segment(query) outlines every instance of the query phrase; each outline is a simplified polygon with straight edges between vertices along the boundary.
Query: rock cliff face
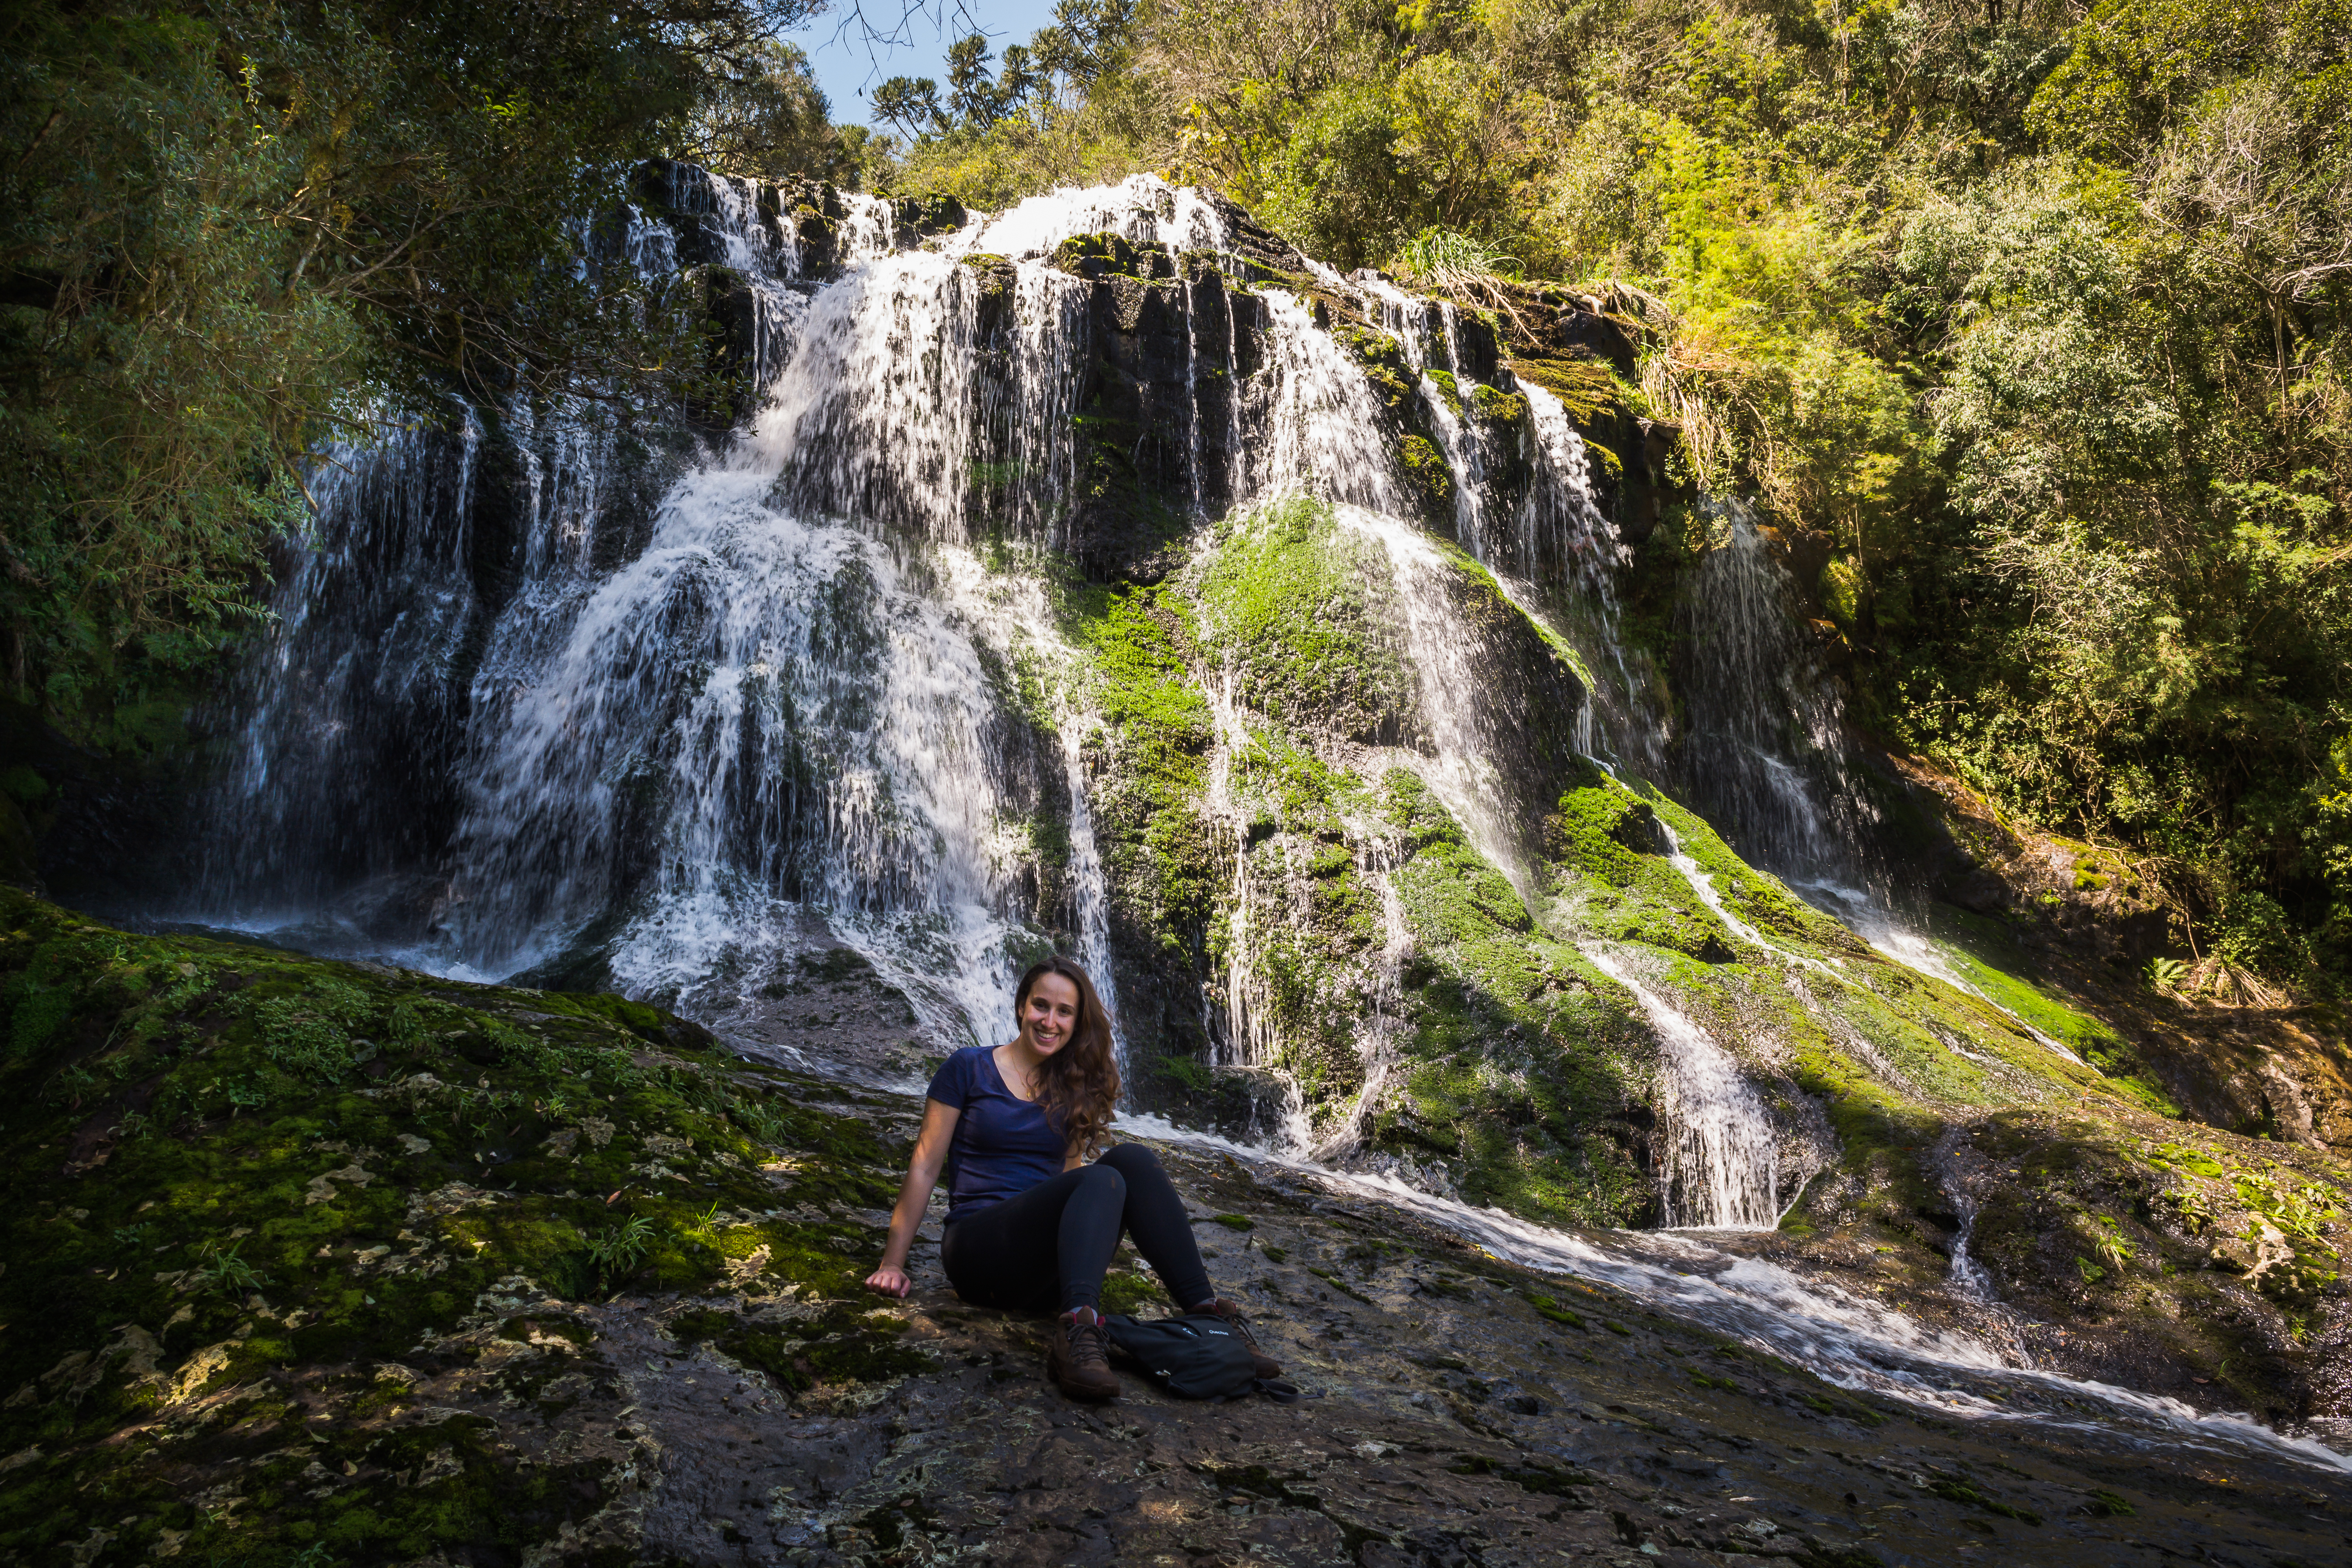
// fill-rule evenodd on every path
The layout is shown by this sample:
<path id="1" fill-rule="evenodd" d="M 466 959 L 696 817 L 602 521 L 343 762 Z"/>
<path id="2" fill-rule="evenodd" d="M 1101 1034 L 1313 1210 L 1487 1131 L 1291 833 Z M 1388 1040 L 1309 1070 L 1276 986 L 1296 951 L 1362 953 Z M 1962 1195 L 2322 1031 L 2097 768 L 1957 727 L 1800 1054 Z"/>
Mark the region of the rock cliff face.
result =
<path id="1" fill-rule="evenodd" d="M 965 1307 L 944 1289 L 928 1242 L 907 1303 L 862 1295 L 916 1105 L 720 1050 L 697 1027 L 620 999 L 482 986 L 202 940 L 127 935 L 10 893 L 0 931 L 7 1004 L 6 1272 L 0 1275 L 0 1561 L 541 1564 L 1261 1562 L 1364 1568 L 1551 1563 L 2120 1563 L 2224 1552 L 2317 1563 L 2339 1552 L 2346 1481 L 2276 1452 L 2157 1443 L 2011 1384 L 2012 1415 L 1957 1420 L 1822 1382 L 1761 1349 L 1594 1280 L 1545 1277 L 1313 1173 L 1177 1144 L 1164 1148 L 1214 1271 L 1311 1396 L 1295 1405 L 1176 1402 L 1131 1372 L 1116 1405 L 1076 1407 L 1042 1383 L 1040 1325 Z M 1152 1310 L 1150 1279 L 1125 1259 L 1109 1284 L 1114 1305 Z"/>

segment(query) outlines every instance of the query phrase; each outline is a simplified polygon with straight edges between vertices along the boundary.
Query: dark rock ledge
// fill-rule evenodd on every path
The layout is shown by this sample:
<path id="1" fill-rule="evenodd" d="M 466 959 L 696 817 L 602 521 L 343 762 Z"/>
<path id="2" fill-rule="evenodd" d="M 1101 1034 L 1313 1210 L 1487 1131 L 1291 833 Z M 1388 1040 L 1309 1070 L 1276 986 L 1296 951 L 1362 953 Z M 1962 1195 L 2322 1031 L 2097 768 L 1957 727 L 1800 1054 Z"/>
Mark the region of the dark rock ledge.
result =
<path id="1" fill-rule="evenodd" d="M 1168 1149 L 1220 1283 L 1255 1307 L 1271 1347 L 1317 1396 L 1298 1405 L 1178 1403 L 1135 1379 L 1113 1406 L 1073 1406 L 1041 1381 L 1040 1325 L 965 1308 L 943 1289 L 927 1246 L 909 1303 L 861 1295 L 914 1107 L 742 1060 L 682 1022 L 620 999 L 484 987 L 204 941 L 130 936 L 0 891 L 6 1200 L 0 1313 L 0 1563 L 1044 1563 L 1465 1565 L 1785 1562 L 1808 1565 L 2342 1561 L 2352 1483 L 2315 1469 L 2185 1447 L 2142 1448 L 2096 1425 L 1951 1423 L 1839 1389 L 1626 1299 L 1512 1268 L 1396 1213 L 1308 1189 L 1286 1173 Z M 1122 1270 L 1113 1301 L 1150 1310 L 1148 1278 Z"/>

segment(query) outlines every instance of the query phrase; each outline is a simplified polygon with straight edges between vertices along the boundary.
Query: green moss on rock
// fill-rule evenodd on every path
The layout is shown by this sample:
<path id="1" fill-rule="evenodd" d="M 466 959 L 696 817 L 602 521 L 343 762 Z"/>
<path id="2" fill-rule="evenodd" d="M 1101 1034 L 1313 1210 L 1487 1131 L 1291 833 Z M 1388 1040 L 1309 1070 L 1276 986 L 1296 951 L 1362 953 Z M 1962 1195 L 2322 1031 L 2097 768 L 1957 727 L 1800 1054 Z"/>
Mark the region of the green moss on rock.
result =
<path id="1" fill-rule="evenodd" d="M 1580 786 L 1567 791 L 1544 824 L 1549 884 L 1555 900 L 1547 919 L 1573 932 L 1683 953 L 1712 963 L 1731 963 L 1739 956 L 1733 934 L 1667 858 L 1670 844 L 1655 806 L 1588 763 L 1579 769 Z"/>
<path id="2" fill-rule="evenodd" d="M 1524 396 L 1505 392 L 1494 386 L 1481 384 L 1474 387 L 1471 399 L 1472 409 L 1482 423 L 1516 430 L 1528 420 L 1528 405 Z"/>
<path id="3" fill-rule="evenodd" d="M 898 198 L 892 205 L 893 220 L 896 225 L 927 236 L 948 234 L 962 227 L 969 218 L 969 214 L 961 202 L 951 194 L 933 192 Z"/>
<path id="4" fill-rule="evenodd" d="M 1414 703 L 1412 680 L 1392 628 L 1401 617 L 1378 544 L 1339 528 L 1329 505 L 1303 496 L 1276 502 L 1230 525 L 1201 573 L 1198 589 L 1212 649 L 1238 678 L 1240 698 L 1273 718 L 1360 741 L 1394 741 L 1407 722 Z"/>
<path id="5" fill-rule="evenodd" d="M 1654 1048 L 1620 990 L 1570 946 L 1540 934 L 1510 882 L 1472 847 L 1459 824 L 1418 777 L 1400 768 L 1382 778 L 1382 810 L 1399 842 L 1399 862 L 1391 876 L 1415 952 L 1401 980 L 1406 1065 L 1402 1092 L 1374 1113 L 1373 1139 L 1386 1148 L 1438 1158 L 1465 1196 L 1554 1219 L 1583 1223 L 1636 1223 L 1654 1208 L 1654 1191 L 1633 1153 L 1622 1116 L 1644 1100 Z"/>
<path id="6" fill-rule="evenodd" d="M 1190 948 L 1205 926 L 1218 879 L 1210 829 L 1200 815 L 1207 757 L 1213 736 L 1210 712 L 1190 662 L 1199 642 L 1188 604 L 1163 585 L 1118 589 L 1089 587 L 1066 598 L 1064 617 L 1071 637 L 1087 657 L 1090 692 L 1102 725 L 1104 756 L 1092 805 L 1111 884 L 1138 927 L 1154 933 L 1160 961 L 1190 966 Z"/>
<path id="7" fill-rule="evenodd" d="M 1450 510 L 1455 483 L 1452 469 L 1441 449 L 1426 437 L 1417 433 L 1407 433 L 1400 438 L 1398 447 L 1399 464 L 1412 491 L 1417 499 L 1425 516 L 1443 516 Z"/>
<path id="8" fill-rule="evenodd" d="M 1333 328 L 1333 336 L 1358 361 L 1374 392 L 1391 415 L 1402 420 L 1411 418 L 1417 388 L 1417 377 L 1404 358 L 1402 345 L 1388 332 L 1366 328 L 1343 325 Z"/>
<path id="9" fill-rule="evenodd" d="M 373 1415 L 402 1405 L 404 1381 L 470 1356 L 458 1331 L 516 1290 L 594 1301 L 615 1289 L 690 1291 L 751 1279 L 816 1300 L 849 1299 L 877 1237 L 862 1225 L 817 1216 L 886 1205 L 898 1153 L 860 1122 L 813 1108 L 830 1089 L 799 1085 L 791 1099 L 679 1021 L 625 999 L 473 985 L 220 942 L 113 931 L 23 894 L 0 889 L 0 1100 L 8 1200 L 1 1218 L 0 1452 L 21 1457 L 0 1500 L 0 1550 L 52 1561 L 98 1517 L 132 1553 L 173 1542 L 194 1561 L 288 1562 L 315 1547 L 356 1563 L 531 1544 L 602 1504 L 604 1462 L 513 1467 L 473 1416 L 387 1430 Z M 235 1510 L 194 1508 L 170 1481 L 152 1430 L 173 1432 L 170 1466 L 243 1459 Z M 903 1364 L 858 1340 L 827 1376 L 894 1376 Z M 307 1479 L 323 1462 L 358 1479 L 330 1489 Z"/>

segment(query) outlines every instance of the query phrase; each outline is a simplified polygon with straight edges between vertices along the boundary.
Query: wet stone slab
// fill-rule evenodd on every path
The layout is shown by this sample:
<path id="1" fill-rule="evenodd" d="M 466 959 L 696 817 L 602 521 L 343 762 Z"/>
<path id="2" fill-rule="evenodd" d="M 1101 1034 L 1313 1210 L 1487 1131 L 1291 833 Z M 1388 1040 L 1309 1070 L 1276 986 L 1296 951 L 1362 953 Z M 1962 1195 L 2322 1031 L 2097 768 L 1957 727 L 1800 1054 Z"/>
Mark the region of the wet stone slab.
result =
<path id="1" fill-rule="evenodd" d="M 2352 1484 L 2282 1460 L 2134 1447 L 2095 1424 L 1950 1422 L 1839 1389 L 1611 1294 L 1515 1270 L 1396 1213 L 1302 1194 L 1288 1179 L 1168 1150 L 1220 1284 L 1252 1305 L 1269 1347 L 1313 1397 L 1286 1407 L 1259 1398 L 1217 1405 L 1171 1399 L 1129 1369 L 1122 1398 L 1103 1407 L 1073 1405 L 1043 1381 L 1043 1323 L 971 1310 L 946 1289 L 929 1248 L 917 1249 L 915 1297 L 882 1306 L 931 1367 L 894 1383 L 780 1393 L 759 1373 L 665 1331 L 703 1303 L 628 1300 L 594 1309 L 600 1351 L 625 1386 L 626 1421 L 653 1457 L 638 1550 L 692 1563 L 891 1564 L 914 1563 L 1402 1565 L 1790 1563 L 1821 1565 L 2345 1561 Z M 750 1317 L 793 1308 L 755 1298 L 721 1303 Z M 1581 1326 L 1537 1311 L 1533 1293 Z"/>

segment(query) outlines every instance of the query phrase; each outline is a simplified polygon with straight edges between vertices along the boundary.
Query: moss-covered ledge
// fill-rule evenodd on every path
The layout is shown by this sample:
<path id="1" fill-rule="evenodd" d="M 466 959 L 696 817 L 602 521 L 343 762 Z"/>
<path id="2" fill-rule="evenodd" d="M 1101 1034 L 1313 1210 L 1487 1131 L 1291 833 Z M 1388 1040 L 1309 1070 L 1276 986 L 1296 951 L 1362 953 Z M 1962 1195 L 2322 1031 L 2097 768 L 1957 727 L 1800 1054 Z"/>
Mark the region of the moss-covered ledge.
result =
<path id="1" fill-rule="evenodd" d="M 620 1375 L 599 1346 L 613 1296 L 751 1295 L 780 1302 L 776 1321 L 711 1329 L 792 1398 L 821 1399 L 922 1363 L 856 1300 L 901 1152 L 827 1100 L 826 1086 L 752 1068 L 694 1026 L 624 999 L 476 985 L 211 941 L 128 934 L 0 888 L 0 1562 L 61 1563 L 104 1533 L 109 1562 L 159 1556 L 258 1564 L 394 1562 L 494 1545 L 505 1560 L 540 1542 L 610 1537 L 610 1561 L 633 1561 L 614 1517 L 638 1483 L 624 1423 L 537 1446 L 484 1411 L 520 1407 L 537 1429 L 581 1400 L 619 1406 Z"/>

